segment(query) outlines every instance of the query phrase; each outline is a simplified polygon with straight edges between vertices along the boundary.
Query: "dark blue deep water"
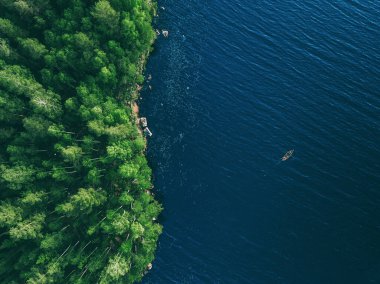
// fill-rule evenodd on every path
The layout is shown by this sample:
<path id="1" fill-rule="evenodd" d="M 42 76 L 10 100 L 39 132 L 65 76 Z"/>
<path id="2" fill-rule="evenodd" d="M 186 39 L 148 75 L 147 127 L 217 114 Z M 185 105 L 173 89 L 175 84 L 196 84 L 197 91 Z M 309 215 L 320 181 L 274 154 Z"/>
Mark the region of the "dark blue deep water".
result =
<path id="1" fill-rule="evenodd" d="M 146 85 L 140 104 L 142 114 L 146 116 L 154 136 L 149 141 L 148 157 L 154 173 L 156 194 L 165 207 L 161 220 L 164 230 L 153 267 L 143 283 L 157 283 L 350 284 L 380 283 L 380 1 L 374 0 L 160 0 L 160 16 L 156 24 L 158 28 L 170 30 L 169 38 L 159 37 L 147 68 L 147 74 L 152 74 L 151 91 Z M 289 149 L 295 149 L 294 158 L 279 164 L 280 157 Z"/>

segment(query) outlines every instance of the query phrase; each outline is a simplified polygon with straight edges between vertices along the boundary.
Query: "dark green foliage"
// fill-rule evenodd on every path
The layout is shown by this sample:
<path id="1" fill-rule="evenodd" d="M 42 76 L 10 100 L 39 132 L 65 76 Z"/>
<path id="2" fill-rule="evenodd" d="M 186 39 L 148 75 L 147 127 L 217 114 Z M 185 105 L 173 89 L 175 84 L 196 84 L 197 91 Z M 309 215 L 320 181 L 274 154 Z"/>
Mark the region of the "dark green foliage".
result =
<path id="1" fill-rule="evenodd" d="M 155 222 L 162 209 L 151 195 L 151 172 L 144 155 L 145 141 L 138 129 L 130 106 L 136 95 L 137 84 L 142 83 L 142 69 L 154 39 L 151 23 L 156 7 L 150 0 L 100 0 L 96 1 L 76 0 L 0 0 L 0 232 L 0 283 L 130 283 L 140 281 L 153 257 L 162 227 Z"/>

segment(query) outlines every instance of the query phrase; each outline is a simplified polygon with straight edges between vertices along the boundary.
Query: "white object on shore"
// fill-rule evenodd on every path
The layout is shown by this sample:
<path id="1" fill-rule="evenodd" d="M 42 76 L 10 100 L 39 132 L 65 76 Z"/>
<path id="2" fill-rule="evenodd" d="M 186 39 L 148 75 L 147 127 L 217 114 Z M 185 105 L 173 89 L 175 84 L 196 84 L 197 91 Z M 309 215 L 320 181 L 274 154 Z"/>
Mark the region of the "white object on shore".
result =
<path id="1" fill-rule="evenodd" d="M 139 121 L 141 125 L 143 128 L 147 127 L 147 121 L 146 117 L 141 117 Z"/>
<path id="2" fill-rule="evenodd" d="M 169 31 L 167 30 L 162 30 L 162 33 L 164 37 L 168 37 L 169 33 Z"/>

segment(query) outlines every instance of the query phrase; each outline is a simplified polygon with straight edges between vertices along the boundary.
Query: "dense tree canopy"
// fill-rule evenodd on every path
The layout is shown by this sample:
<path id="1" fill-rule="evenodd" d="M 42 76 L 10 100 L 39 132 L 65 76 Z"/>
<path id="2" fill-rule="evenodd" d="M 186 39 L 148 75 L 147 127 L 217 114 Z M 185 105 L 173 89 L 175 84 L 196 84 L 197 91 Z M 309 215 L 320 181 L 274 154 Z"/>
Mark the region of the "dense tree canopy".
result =
<path id="1" fill-rule="evenodd" d="M 156 219 L 162 209 L 151 193 L 151 172 L 144 155 L 145 141 L 137 128 L 135 118 L 130 106 L 136 95 L 137 86 L 143 82 L 142 68 L 155 36 L 151 24 L 156 8 L 155 4 L 148 0 L 0 0 L 0 255 L 0 278 L 2 283 L 131 283 L 141 280 L 153 258 L 161 228 Z"/>

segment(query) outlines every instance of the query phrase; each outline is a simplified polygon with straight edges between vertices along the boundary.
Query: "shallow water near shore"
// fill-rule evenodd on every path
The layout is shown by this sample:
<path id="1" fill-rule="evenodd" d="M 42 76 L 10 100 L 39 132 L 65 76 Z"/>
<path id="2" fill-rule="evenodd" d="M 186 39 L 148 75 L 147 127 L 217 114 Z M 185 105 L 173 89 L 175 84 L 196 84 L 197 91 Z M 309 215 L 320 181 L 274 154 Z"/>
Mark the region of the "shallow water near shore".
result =
<path id="1" fill-rule="evenodd" d="M 148 156 L 153 171 L 156 194 L 165 207 L 161 222 L 165 225 L 153 267 L 143 283 L 255 283 L 337 284 L 380 283 L 380 1 L 329 1 L 325 0 L 259 1 L 230 0 L 212 1 L 190 0 L 186 1 L 160 0 L 160 18 L 156 27 L 169 30 L 169 38 L 159 37 L 147 67 L 147 74 L 152 74 L 151 90 L 145 86 L 140 103 L 140 114 L 147 117 L 153 137 L 149 139 Z M 278 162 L 289 149 L 294 149 L 294 157 L 285 162 Z"/>

